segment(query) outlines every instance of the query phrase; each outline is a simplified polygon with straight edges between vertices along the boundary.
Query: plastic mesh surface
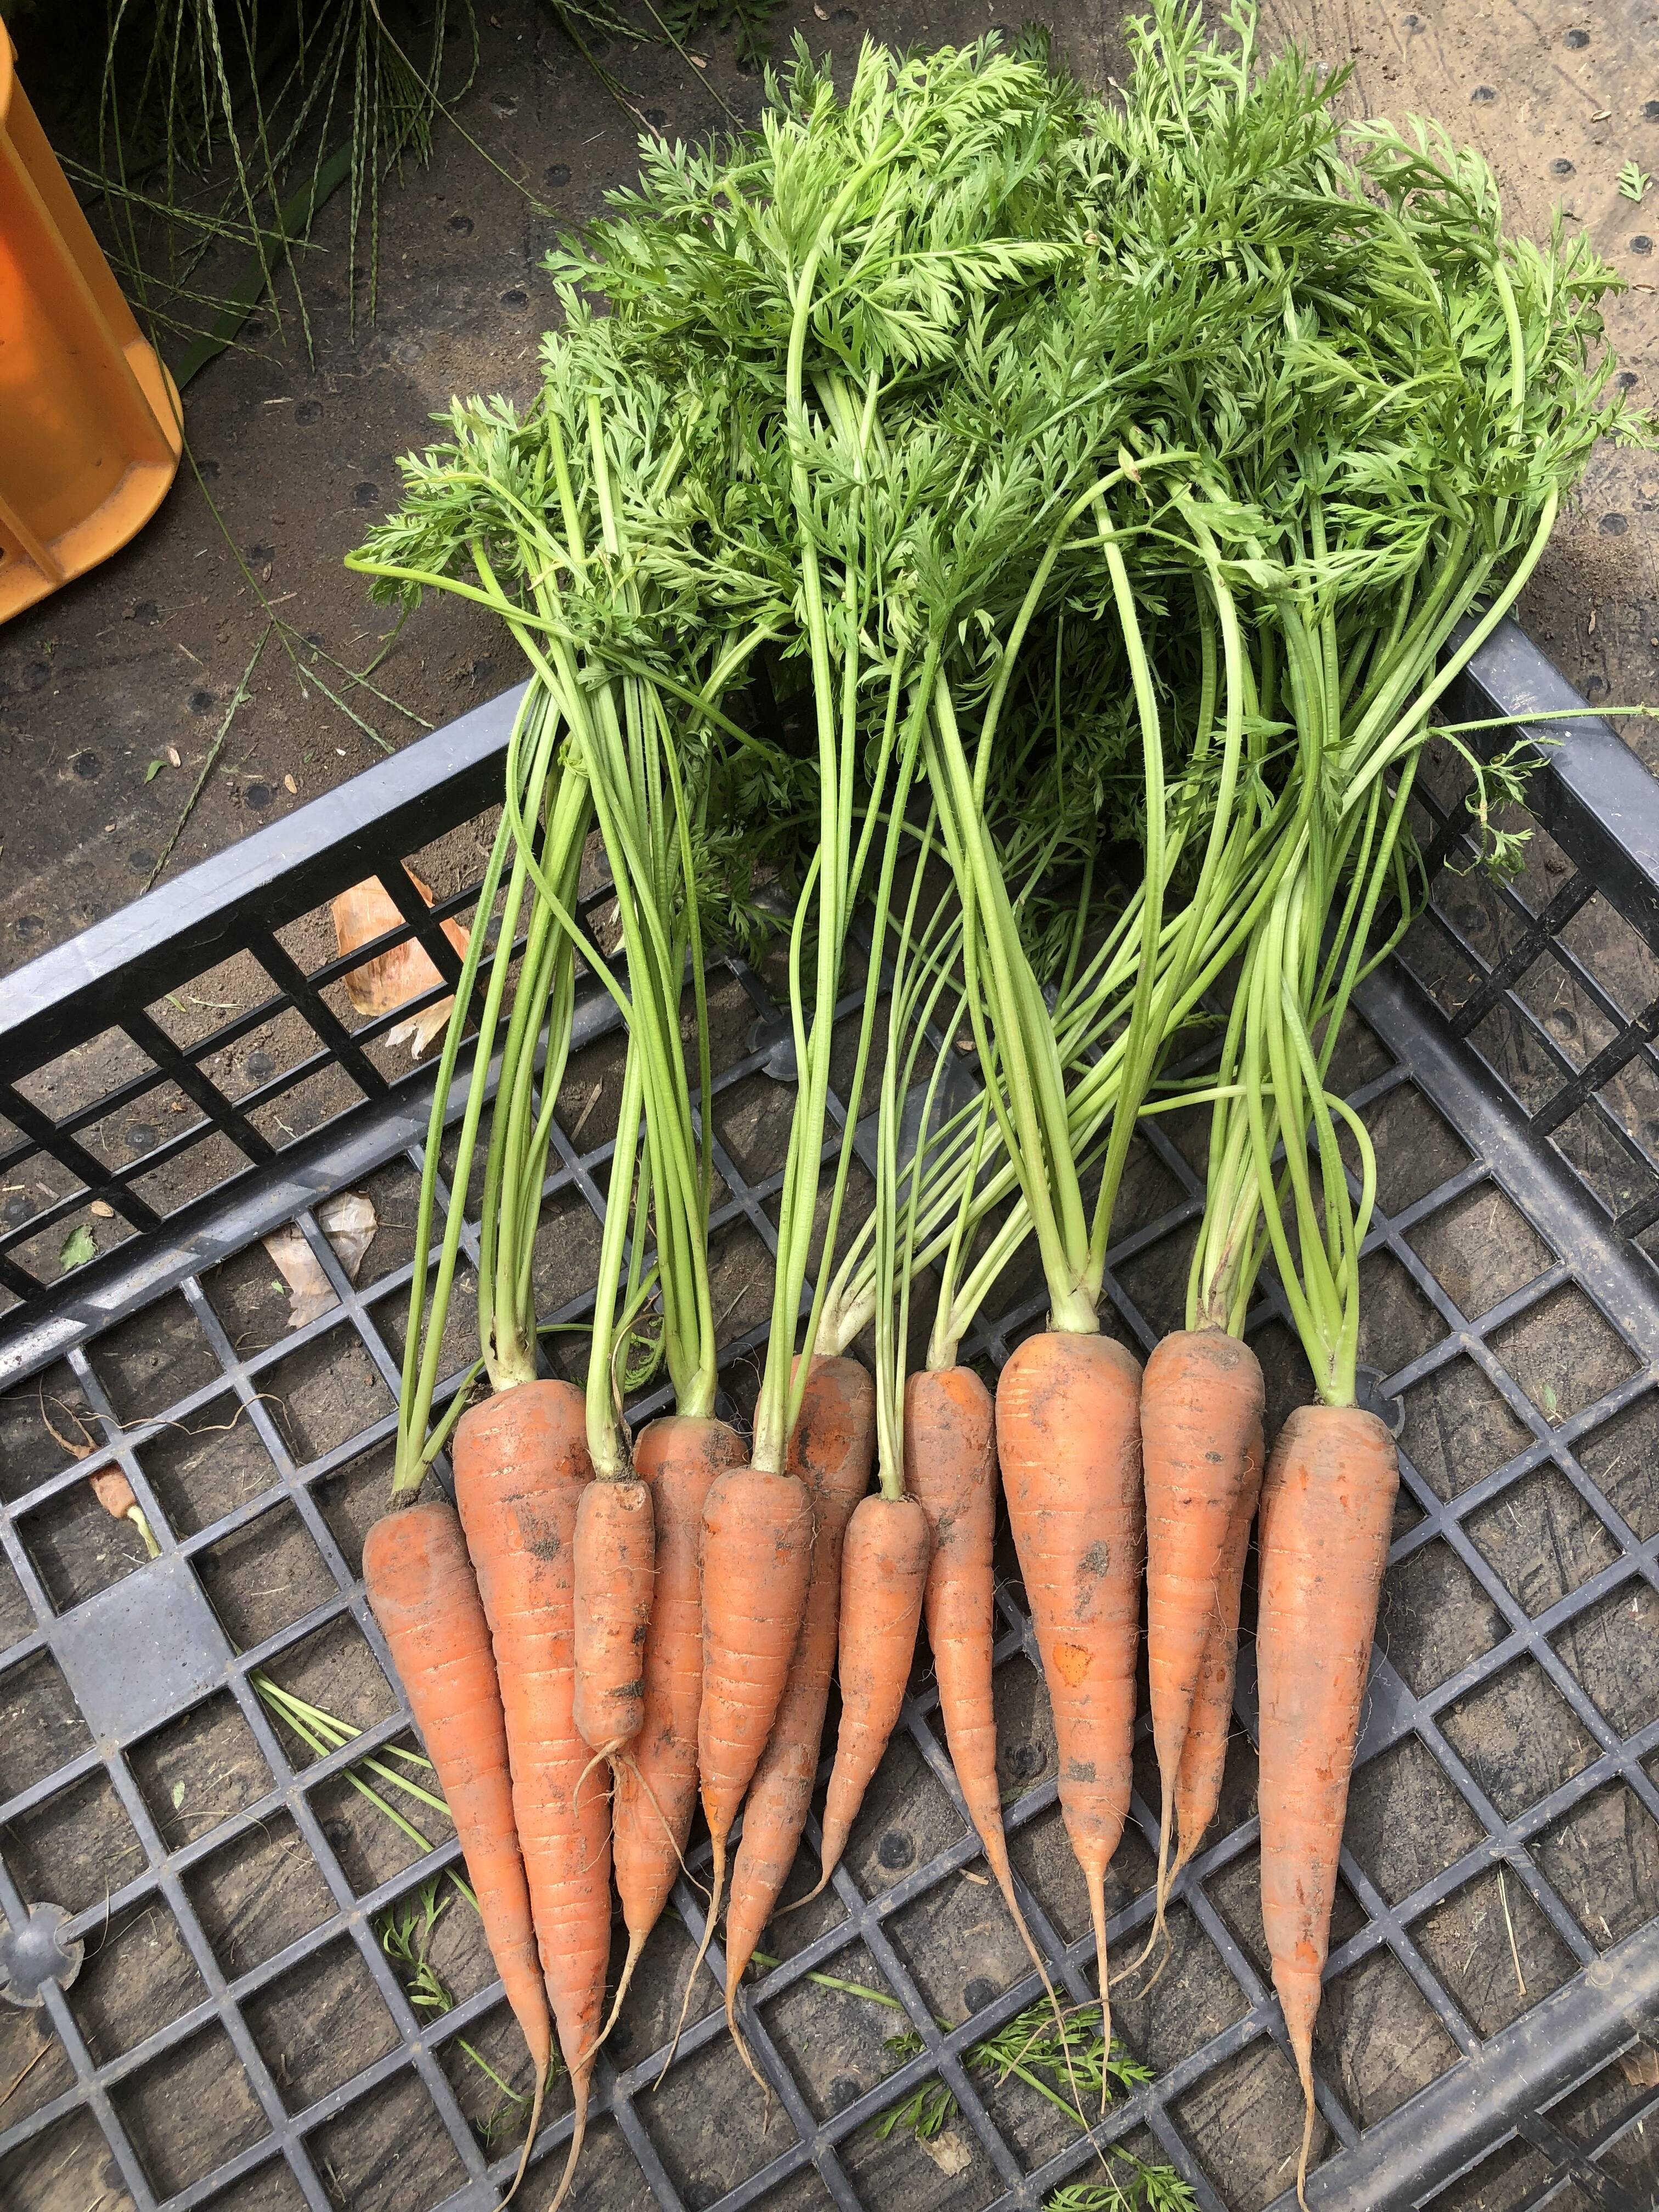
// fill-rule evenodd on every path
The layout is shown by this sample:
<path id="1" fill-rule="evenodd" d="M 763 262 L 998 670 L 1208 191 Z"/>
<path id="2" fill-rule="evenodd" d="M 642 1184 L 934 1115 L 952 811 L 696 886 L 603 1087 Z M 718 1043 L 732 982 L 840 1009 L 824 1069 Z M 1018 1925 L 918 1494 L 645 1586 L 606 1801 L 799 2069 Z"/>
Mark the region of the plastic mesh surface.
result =
<path id="1" fill-rule="evenodd" d="M 382 1937 L 459 1858 L 446 1823 L 399 1783 L 424 1778 L 358 1574 L 362 1534 L 385 1495 L 405 1310 L 423 1092 L 329 1006 L 342 965 L 296 955 L 255 917 L 243 940 L 278 993 L 165 1054 L 149 1018 L 120 1025 L 153 1068 L 15 1066 L 0 1104 L 26 1147 L 76 1182 L 8 1231 L 14 1382 L 0 1411 L 0 1906 L 14 1934 L 43 1902 L 64 1907 L 82 1970 L 33 2012 L 0 2012 L 0 2075 L 27 2067 L 0 2113 L 0 2202 L 136 2205 L 486 2206 L 511 2177 L 518 2131 L 474 2062 L 514 2063 L 504 2007 L 459 1905 L 441 1915 L 447 2010 Z M 1659 1301 L 1645 1248 L 1659 1213 L 1656 969 L 1638 860 L 1554 797 L 1520 881 L 1499 889 L 1456 870 L 1469 825 L 1451 781 L 1425 777 L 1419 834 L 1437 863 L 1432 911 L 1365 991 L 1341 1064 L 1378 1137 L 1382 1202 L 1367 1248 L 1364 1358 L 1403 1419 L 1401 1498 L 1346 1844 L 1317 2062 L 1326 2143 L 1315 2203 L 1494 2212 L 1576 2200 L 1633 2211 L 1653 2200 L 1659 2096 Z M 1019 2081 L 998 2081 L 975 2048 L 1038 1996 L 957 1802 L 923 1658 L 896 1736 L 829 1898 L 774 1924 L 743 2024 L 774 2096 L 768 2109 L 726 2039 L 717 1942 L 662 2086 L 678 1977 L 701 1930 L 706 1854 L 693 1852 L 627 2028 L 604 2057 L 578 2201 L 611 2208 L 1038 2206 L 1063 2186 L 1103 2183 L 1096 2149 L 1119 2142 L 1176 2169 L 1206 2212 L 1254 2212 L 1287 2188 L 1301 2120 L 1259 1929 L 1249 1638 L 1221 1817 L 1180 1888 L 1163 1976 L 1114 1988 L 1115 2027 L 1153 2074 L 1088 2138 Z M 778 1008 L 764 978 L 736 963 L 711 978 L 716 1037 L 714 1275 L 728 1411 L 742 1419 L 753 1390 L 791 1091 L 775 1074 Z M 1006 1815 L 1024 1908 L 1059 1985 L 1092 1998 L 1087 1914 L 1063 1838 L 1035 1650 L 1006 1540 L 996 1662 Z M 1142 1352 L 1178 1318 L 1191 1232 L 1201 1209 L 1203 1117 L 1151 1122 L 1138 1143 L 1108 1277 L 1107 1324 Z M 616 1108 L 620 1050 L 603 1005 L 587 1005 L 561 1105 L 538 1266 L 545 1322 L 583 1321 Z M 201 1109 L 173 1147 L 226 1138 L 234 1183 L 138 1210 L 161 1142 L 117 1172 L 88 1133 L 155 1107 L 164 1079 Z M 1112 1869 L 1110 1942 L 1127 1962 L 1150 1925 L 1158 1799 L 1144 1712 L 1130 1832 Z M 97 1192 L 137 1241 L 130 1276 L 112 1252 L 77 1316 L 38 1260 Z M 258 1237 L 296 1215 L 335 1302 L 297 1331 Z M 317 1205 L 344 1188 L 369 1192 L 382 1226 L 354 1284 L 317 1223 Z M 1267 1294 L 1251 1319 L 1276 1422 L 1307 1387 L 1281 1309 Z M 1039 1285 L 1019 1279 L 964 1352 L 988 1375 L 1044 1312 Z M 179 1590 L 167 1633 L 191 1674 L 159 1695 L 142 1656 L 146 1580 Z M 876 2124 L 932 2081 L 956 2100 L 940 2150 Z M 89 1477 L 119 1468 L 161 1545 L 159 1563 L 90 1496 Z M 258 1119 L 319 1075 L 350 1087 L 276 1146 Z M 1543 665 L 1509 633 L 1481 674 L 1501 712 Z M 319 900 L 363 872 L 362 845 L 321 855 L 296 895 Z M 551 2195 L 569 2123 L 556 2114 L 539 2143 L 525 2202 Z M 298 1022 L 272 1074 L 237 1073 L 232 1047 Z M 388 811 L 382 873 L 443 826 Z M 340 1743 L 295 1723 L 308 1705 L 360 1731 Z M 186 1247 L 166 1218 L 187 1205 L 211 1217 Z M 416 775 L 420 745 L 358 785 Z M 450 1386 L 468 1358 L 463 1285 Z M 837 1097 L 825 1160 L 847 1140 Z"/>

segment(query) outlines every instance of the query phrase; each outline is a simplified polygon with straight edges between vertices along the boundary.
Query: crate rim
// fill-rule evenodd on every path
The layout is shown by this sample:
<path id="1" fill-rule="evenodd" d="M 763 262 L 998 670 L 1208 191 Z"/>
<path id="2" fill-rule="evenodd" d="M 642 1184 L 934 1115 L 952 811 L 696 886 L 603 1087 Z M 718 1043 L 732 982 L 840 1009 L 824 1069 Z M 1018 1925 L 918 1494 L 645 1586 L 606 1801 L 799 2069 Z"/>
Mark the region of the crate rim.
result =
<path id="1" fill-rule="evenodd" d="M 148 1000 L 215 958 L 234 951 L 252 915 L 266 933 L 315 907 L 347 880 L 358 845 L 362 874 L 388 870 L 387 853 L 410 850 L 493 802 L 521 686 L 407 747 L 20 969 L 0 989 L 0 1079 L 11 1079 L 96 1035 L 142 991 Z M 1659 2002 L 1659 1917 L 1577 1971 L 1566 1984 L 1371 2126 L 1310 2178 L 1310 2201 L 1333 2212 L 1417 2202 L 1491 2151 L 1527 2115 L 1638 2037 L 1650 2040 Z M 265 1170 L 249 1169 L 204 1200 L 199 1225 L 174 1215 L 155 1236 L 124 1245 L 77 1276 L 47 1312 L 0 1319 L 0 1387 L 9 1386 L 312 1203 L 339 1182 L 348 1132 L 362 1172 L 420 1141 L 434 1079 L 429 1065 L 333 1120 Z M 1462 714 L 1526 716 L 1552 743 L 1540 757 L 1527 802 L 1536 821 L 1659 951 L 1659 783 L 1602 716 L 1552 721 L 1578 705 L 1573 689 L 1514 623 L 1505 621 L 1482 646 L 1453 696 Z M 1595 1228 L 1608 1240 L 1610 1263 L 1597 1300 L 1620 1321 L 1633 1299 L 1644 1311 L 1632 1337 L 1651 1376 L 1659 1339 L 1659 1299 L 1648 1261 L 1596 1217 L 1589 1194 L 1560 1165 L 1563 1202 L 1577 1208 L 1579 1244 Z M 1391 969 L 1369 982 L 1360 1008 L 1403 1062 L 1395 1023 L 1446 1024 L 1419 987 Z M 1086 2142 L 1012 2182 L 997 2204 L 1035 2208 L 1058 2183 L 1081 2177 Z M 489 2182 L 473 2179 L 443 2212 L 494 2202 Z M 238 2171 L 281 2154 L 281 2130 L 234 2160 Z M 1119 2137 L 1136 2118 L 1139 2098 L 1115 2106 L 1109 2135 Z M 956 2087 L 963 2027 L 945 2039 L 946 2075 Z M 1491 1079 L 1493 1115 L 1514 1122 L 1521 1110 Z M 872 1930 L 887 1914 L 882 1893 L 861 1903 Z M 1625 2193 L 1596 2167 L 1606 2203 L 1627 2206 Z M 605 1000 L 592 1010 L 596 1031 L 610 1025 Z M 1486 1170 L 1504 1187 L 1503 1162 L 1492 1157 Z M 34 2133 L 31 2120 L 0 2141 Z M 1255 2013 L 1236 2028 L 1256 2032 Z"/>

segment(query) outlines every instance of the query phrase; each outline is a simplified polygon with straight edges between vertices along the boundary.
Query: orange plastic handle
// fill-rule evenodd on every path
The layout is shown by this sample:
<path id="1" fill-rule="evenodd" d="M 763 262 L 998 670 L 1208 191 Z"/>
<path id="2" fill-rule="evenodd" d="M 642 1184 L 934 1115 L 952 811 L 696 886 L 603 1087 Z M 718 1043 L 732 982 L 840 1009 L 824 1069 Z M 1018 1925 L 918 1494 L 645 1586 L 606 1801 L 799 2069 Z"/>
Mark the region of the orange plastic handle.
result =
<path id="1" fill-rule="evenodd" d="M 173 479 L 182 447 L 181 407 L 172 378 L 145 341 L 15 76 L 12 43 L 0 26 L 0 622 L 100 562 L 129 540 L 155 511 Z"/>

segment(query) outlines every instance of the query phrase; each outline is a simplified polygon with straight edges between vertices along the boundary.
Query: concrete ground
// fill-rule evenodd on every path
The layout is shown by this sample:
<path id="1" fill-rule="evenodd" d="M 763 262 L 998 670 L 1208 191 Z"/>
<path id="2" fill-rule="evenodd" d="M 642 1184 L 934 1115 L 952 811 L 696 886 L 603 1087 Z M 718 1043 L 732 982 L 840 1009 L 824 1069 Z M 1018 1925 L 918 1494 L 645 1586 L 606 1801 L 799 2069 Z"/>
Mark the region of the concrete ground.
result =
<path id="1" fill-rule="evenodd" d="M 313 351 L 307 360 L 294 312 L 263 313 L 187 389 L 187 458 L 163 510 L 130 548 L 0 630 L 0 969 L 15 966 L 137 896 L 165 850 L 255 650 L 266 639 L 215 769 L 167 864 L 169 876 L 515 679 L 514 655 L 481 611 L 433 603 L 407 622 L 373 678 L 385 698 L 353 690 L 354 720 L 313 678 L 341 693 L 342 676 L 314 647 L 361 670 L 378 653 L 391 623 L 340 560 L 397 497 L 397 462 L 453 392 L 529 393 L 549 297 L 539 259 L 562 221 L 590 216 L 632 172 L 638 121 L 608 94 L 536 0 L 483 0 L 479 70 L 424 169 L 411 169 L 385 203 L 377 319 L 349 325 L 344 192 L 326 209 L 303 272 Z M 1659 172 L 1659 8 L 1644 0 L 1596 9 L 1473 0 L 1407 9 L 1335 0 L 1271 0 L 1267 25 L 1329 63 L 1352 62 L 1357 111 L 1434 114 L 1492 160 L 1516 224 L 1541 234 L 1558 204 L 1632 283 L 1608 319 L 1622 368 L 1639 400 L 1659 401 L 1659 184 L 1637 205 L 1617 188 L 1626 161 Z M 1599 458 L 1527 599 L 1528 623 L 1593 702 L 1659 701 L 1659 457 L 1609 451 Z M 610 54 L 647 125 L 672 135 L 702 135 L 758 106 L 759 82 L 734 68 L 729 37 L 699 40 L 700 66 L 659 46 Z M 996 0 L 915 0 L 882 9 L 792 0 L 779 16 L 779 48 L 795 28 L 844 58 L 868 34 L 897 44 L 958 40 L 995 21 Z M 1121 41 L 1112 0 L 1065 0 L 1054 26 L 1072 64 L 1097 82 L 1115 69 Z M 1659 730 L 1636 724 L 1631 742 L 1659 763 Z M 233 249 L 202 273 L 209 285 L 240 265 Z M 17 18 L 27 82 L 29 19 Z"/>

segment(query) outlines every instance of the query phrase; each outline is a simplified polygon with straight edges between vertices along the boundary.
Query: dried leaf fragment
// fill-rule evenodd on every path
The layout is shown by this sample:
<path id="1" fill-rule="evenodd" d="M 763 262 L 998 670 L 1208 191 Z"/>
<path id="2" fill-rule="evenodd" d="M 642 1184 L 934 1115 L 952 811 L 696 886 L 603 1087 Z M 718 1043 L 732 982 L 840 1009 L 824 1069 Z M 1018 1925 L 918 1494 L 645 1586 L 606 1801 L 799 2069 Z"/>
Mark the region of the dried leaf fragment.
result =
<path id="1" fill-rule="evenodd" d="M 946 2178 L 955 2178 L 966 2172 L 973 2161 L 971 2150 L 957 2130 L 948 2128 L 936 2136 L 929 2136 L 918 2133 L 915 2139 L 921 2150 Z"/>
<path id="2" fill-rule="evenodd" d="M 289 1330 L 301 1328 L 338 1302 L 323 1267 L 299 1225 L 291 1222 L 263 1240 L 265 1249 L 290 1291 Z M 355 1283 L 364 1256 L 379 1225 L 372 1200 L 363 1193 L 342 1193 L 328 1200 L 317 1209 L 317 1220 L 349 1279 Z"/>
<path id="3" fill-rule="evenodd" d="M 389 1013 L 441 984 L 442 979 L 427 951 L 410 939 L 348 972 L 343 981 L 354 1010 L 368 1018 Z M 401 925 L 404 919 L 379 878 L 371 878 L 336 896 L 331 910 L 339 952 L 345 956 Z M 391 1045 L 409 1042 L 412 1058 L 417 1059 L 447 1024 L 453 998 L 446 998 L 390 1030 L 386 1041 Z M 440 926 L 459 957 L 464 958 L 470 938 L 464 926 L 452 918 Z M 434 894 L 412 871 L 404 872 L 426 905 L 431 907 Z"/>

